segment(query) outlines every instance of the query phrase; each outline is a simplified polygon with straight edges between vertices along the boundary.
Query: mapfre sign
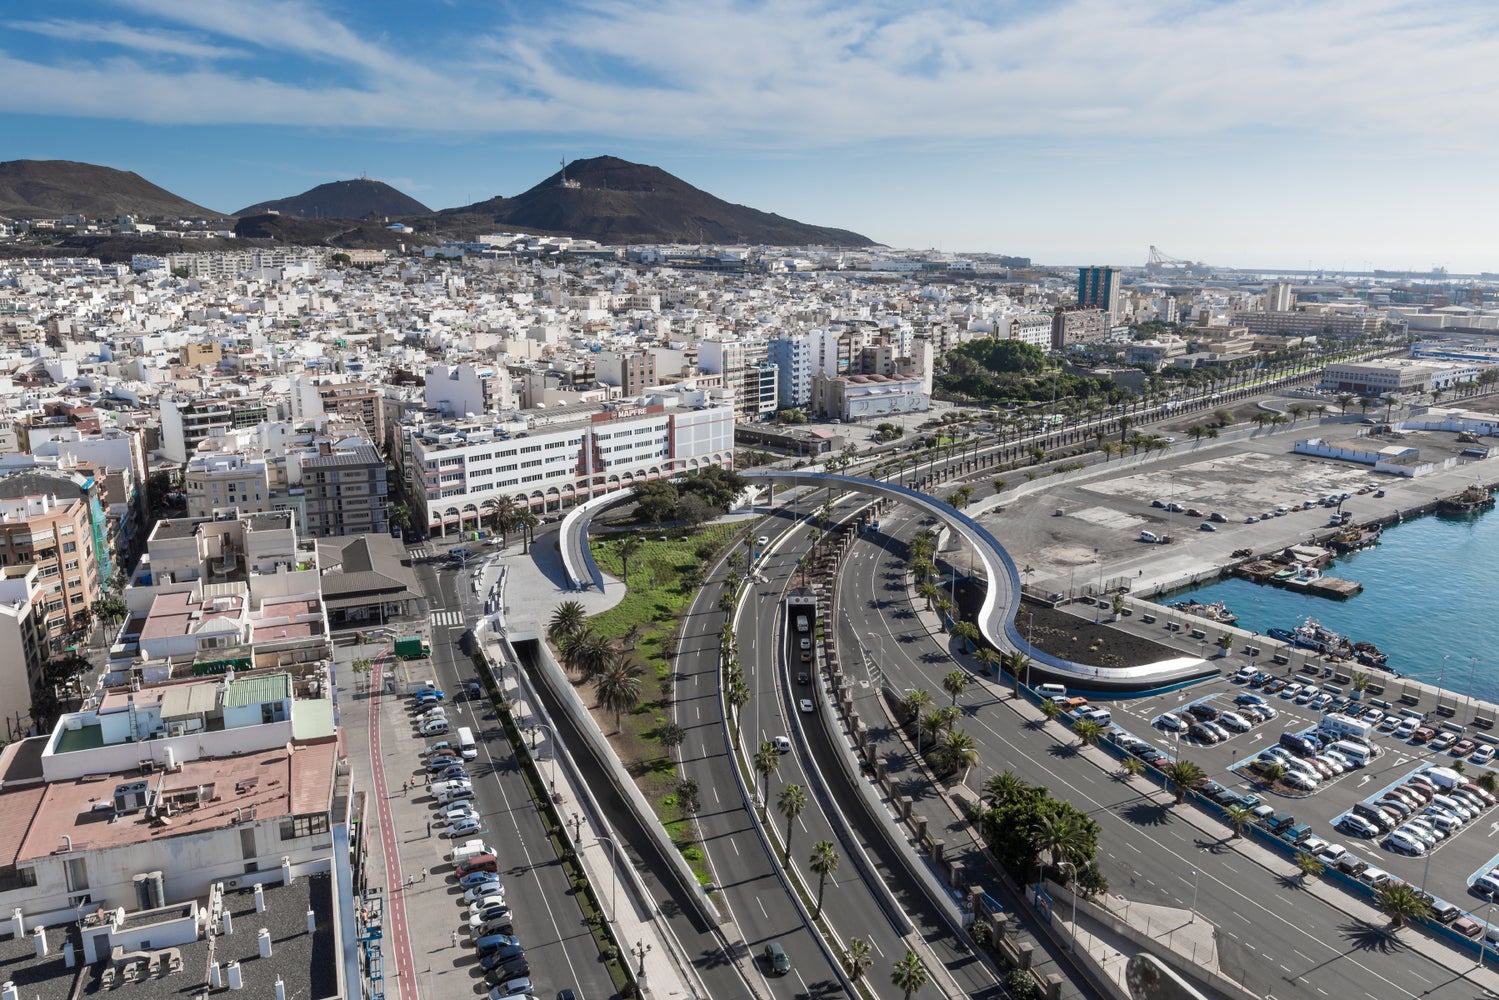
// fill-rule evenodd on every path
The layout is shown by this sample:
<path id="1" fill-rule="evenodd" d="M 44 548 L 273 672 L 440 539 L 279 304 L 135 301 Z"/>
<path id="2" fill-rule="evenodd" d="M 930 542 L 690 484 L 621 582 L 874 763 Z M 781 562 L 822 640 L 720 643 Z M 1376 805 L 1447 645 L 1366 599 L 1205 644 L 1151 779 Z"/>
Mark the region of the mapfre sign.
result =
<path id="1" fill-rule="evenodd" d="M 593 415 L 591 420 L 595 423 L 634 418 L 658 414 L 665 410 L 661 404 L 620 407 Z"/>

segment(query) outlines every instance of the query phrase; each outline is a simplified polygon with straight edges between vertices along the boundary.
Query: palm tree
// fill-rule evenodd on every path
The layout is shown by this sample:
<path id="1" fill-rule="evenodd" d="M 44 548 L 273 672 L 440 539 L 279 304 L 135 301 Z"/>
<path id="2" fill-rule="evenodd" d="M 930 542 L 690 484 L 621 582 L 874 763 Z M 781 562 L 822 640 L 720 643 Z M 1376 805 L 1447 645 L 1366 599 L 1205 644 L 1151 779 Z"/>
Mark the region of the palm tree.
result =
<path id="1" fill-rule="evenodd" d="M 941 590 L 936 585 L 929 581 L 923 581 L 916 586 L 917 594 L 925 600 L 927 611 L 932 611 L 934 602 L 941 596 Z"/>
<path id="2" fill-rule="evenodd" d="M 1061 715 L 1061 707 L 1049 698 L 1041 702 L 1040 709 L 1046 721 L 1054 721 Z"/>
<path id="3" fill-rule="evenodd" d="M 947 727 L 947 721 L 945 715 L 938 711 L 932 711 L 923 716 L 920 722 L 918 731 L 920 735 L 926 736 L 931 744 L 935 744 L 936 740 Z M 921 742 L 919 738 L 918 743 L 918 753 L 920 753 Z"/>
<path id="4" fill-rule="evenodd" d="M 982 637 L 976 624 L 971 621 L 964 619 L 954 623 L 951 629 L 951 634 L 963 641 L 963 650 L 967 652 L 977 647 L 978 640 Z"/>
<path id="5" fill-rule="evenodd" d="M 627 659 L 620 658 L 604 673 L 599 677 L 596 690 L 599 702 L 603 707 L 614 713 L 617 733 L 621 730 L 622 712 L 635 709 L 640 700 L 642 668 Z"/>
<path id="6" fill-rule="evenodd" d="M 1083 718 L 1074 723 L 1073 728 L 1074 733 L 1079 739 L 1079 746 L 1092 746 L 1101 734 L 1105 731 L 1102 724 L 1093 719 Z"/>
<path id="7" fill-rule="evenodd" d="M 607 638 L 595 632 L 590 628 L 573 638 L 568 645 L 564 656 L 571 660 L 571 665 L 584 681 L 600 678 L 611 669 L 616 658 L 615 650 Z"/>
<path id="8" fill-rule="evenodd" d="M 529 546 L 534 540 L 534 529 L 541 523 L 539 518 L 530 507 L 522 507 L 517 510 L 515 518 L 517 527 L 521 530 L 523 539 L 523 554 L 529 551 Z"/>
<path id="9" fill-rule="evenodd" d="M 943 676 L 942 687 L 951 697 L 951 705 L 955 708 L 957 699 L 965 692 L 970 683 L 970 676 L 960 669 L 956 669 Z"/>
<path id="10" fill-rule="evenodd" d="M 1031 787 L 1011 771 L 1006 770 L 990 776 L 982 785 L 981 800 L 986 801 L 991 809 L 997 808 L 1027 792 Z"/>
<path id="11" fill-rule="evenodd" d="M 783 857 L 784 862 L 789 863 L 791 840 L 794 822 L 804 810 L 807 804 L 807 797 L 804 789 L 799 784 L 788 784 L 783 789 L 777 800 L 777 809 L 786 818 L 787 826 Z"/>
<path id="12" fill-rule="evenodd" d="M 775 744 L 769 741 L 763 741 L 756 752 L 753 761 L 754 767 L 762 782 L 768 785 L 769 776 L 776 772 L 779 766 L 781 755 Z M 764 802 L 764 796 L 761 789 L 756 788 L 760 801 Z"/>
<path id="13" fill-rule="evenodd" d="M 1170 764 L 1165 770 L 1165 776 L 1172 783 L 1176 803 L 1181 803 L 1189 790 L 1196 789 L 1206 782 L 1206 776 L 1199 766 L 1191 761 L 1179 759 Z"/>
<path id="14" fill-rule="evenodd" d="M 622 568 L 622 580 L 628 586 L 629 560 L 641 549 L 642 541 L 638 536 L 629 535 L 622 538 L 618 541 L 616 550 L 621 560 Z"/>
<path id="15" fill-rule="evenodd" d="M 1397 931 L 1407 920 L 1428 916 L 1432 905 L 1416 888 L 1404 883 L 1391 883 L 1380 889 L 1376 894 L 1376 902 L 1379 907 L 1390 919 L 1392 927 Z"/>
<path id="16" fill-rule="evenodd" d="M 996 664 L 1002 660 L 1002 655 L 990 647 L 986 646 L 981 646 L 974 655 L 979 661 L 986 675 L 993 672 Z"/>
<path id="17" fill-rule="evenodd" d="M 1336 396 L 1335 401 L 1339 406 L 1342 413 L 1346 415 L 1348 405 L 1353 402 L 1355 396 L 1345 393 Z"/>
<path id="18" fill-rule="evenodd" d="M 559 648 L 570 638 L 576 635 L 585 627 L 588 616 L 584 606 L 576 600 L 563 601 L 556 607 L 548 622 L 547 635 Z"/>
<path id="19" fill-rule="evenodd" d="M 1143 774 L 1145 770 L 1145 763 L 1138 758 L 1133 756 L 1125 756 L 1121 762 L 1121 767 L 1125 777 L 1137 777 Z"/>
<path id="20" fill-rule="evenodd" d="M 907 694 L 904 700 L 904 707 L 908 720 L 919 717 L 922 710 L 932 703 L 932 696 L 925 689 L 917 688 Z"/>
<path id="21" fill-rule="evenodd" d="M 939 597 L 935 603 L 935 608 L 939 615 L 939 627 L 942 632 L 946 633 L 949 629 L 949 620 L 954 607 L 953 602 L 946 597 Z"/>
<path id="22" fill-rule="evenodd" d="M 1326 868 L 1323 864 L 1310 854 L 1298 851 L 1295 861 L 1298 871 L 1300 881 L 1303 885 L 1308 878 L 1321 875 Z"/>
<path id="23" fill-rule="evenodd" d="M 747 704 L 751 697 L 751 692 L 743 680 L 737 680 L 730 683 L 727 693 L 727 698 L 735 714 L 736 722 L 741 709 Z"/>
<path id="24" fill-rule="evenodd" d="M 1233 830 L 1233 834 L 1236 839 L 1242 837 L 1244 828 L 1253 818 L 1253 813 L 1243 805 L 1235 804 L 1226 808 L 1225 815 Z"/>
<path id="25" fill-rule="evenodd" d="M 809 859 L 809 869 L 819 877 L 816 905 L 813 917 L 818 918 L 821 912 L 826 881 L 838 868 L 841 859 L 831 841 L 824 840 L 816 843 Z"/>
<path id="26" fill-rule="evenodd" d="M 873 962 L 870 943 L 864 939 L 855 937 L 850 938 L 846 955 L 845 964 L 850 980 L 856 984 L 860 982 Z"/>
<path id="27" fill-rule="evenodd" d="M 401 501 L 388 507 L 387 518 L 391 525 L 404 531 L 410 525 L 412 513 L 410 506 Z"/>
<path id="28" fill-rule="evenodd" d="M 1120 442 L 1123 443 L 1126 439 L 1128 428 L 1134 423 L 1133 418 L 1127 415 L 1121 415 L 1118 419 L 1120 431 Z"/>
<path id="29" fill-rule="evenodd" d="M 1003 669 L 1011 674 L 1014 684 L 1014 694 L 1017 698 L 1022 675 L 1027 672 L 1030 662 L 1030 658 L 1018 650 L 1012 650 L 1000 656 Z"/>
<path id="30" fill-rule="evenodd" d="M 942 735 L 938 748 L 939 754 L 944 767 L 963 770 L 959 783 L 965 783 L 969 773 L 979 760 L 979 754 L 976 739 L 962 730 L 949 729 Z"/>
<path id="31" fill-rule="evenodd" d="M 1284 766 L 1278 762 L 1272 762 L 1263 767 L 1260 773 L 1261 780 L 1267 785 L 1272 787 L 1286 777 L 1286 770 Z"/>
<path id="32" fill-rule="evenodd" d="M 903 958 L 893 966 L 891 982 L 897 988 L 903 990 L 905 1000 L 909 1000 L 912 995 L 928 982 L 928 972 L 914 952 L 908 949 Z"/>
<path id="33" fill-rule="evenodd" d="M 516 527 L 516 510 L 513 498 L 506 496 L 497 496 L 485 501 L 482 506 L 482 517 L 489 524 L 490 530 L 501 534 L 502 547 L 508 544 L 508 532 Z"/>
<path id="34" fill-rule="evenodd" d="M 1073 809 L 1062 812 L 1055 811 L 1042 814 L 1037 820 L 1031 836 L 1031 842 L 1036 854 L 1035 863 L 1039 869 L 1043 855 L 1049 855 L 1051 867 L 1058 867 L 1060 862 L 1076 863 L 1086 853 L 1089 831 L 1083 816 Z"/>

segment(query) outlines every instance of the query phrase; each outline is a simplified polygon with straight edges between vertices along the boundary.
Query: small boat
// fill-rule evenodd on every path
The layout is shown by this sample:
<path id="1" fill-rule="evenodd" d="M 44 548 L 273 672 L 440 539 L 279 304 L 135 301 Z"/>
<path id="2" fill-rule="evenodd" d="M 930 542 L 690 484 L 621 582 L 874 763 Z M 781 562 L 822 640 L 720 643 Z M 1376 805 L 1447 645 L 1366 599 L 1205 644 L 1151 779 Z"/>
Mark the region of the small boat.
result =
<path id="1" fill-rule="evenodd" d="M 1456 495 L 1439 499 L 1437 503 L 1437 512 L 1443 514 L 1466 514 L 1488 509 L 1495 506 L 1495 496 L 1479 483 L 1474 483 Z"/>
<path id="2" fill-rule="evenodd" d="M 1315 619 L 1309 617 L 1293 631 L 1293 643 L 1299 647 L 1311 649 L 1320 653 L 1334 655 L 1343 655 L 1345 649 L 1349 647 L 1348 640 L 1334 631 L 1321 626 Z"/>
<path id="3" fill-rule="evenodd" d="M 1319 568 L 1303 565 L 1291 576 L 1283 580 L 1285 585 L 1295 587 L 1304 587 L 1320 579 L 1323 575 Z"/>
<path id="4" fill-rule="evenodd" d="M 1268 628 L 1267 633 L 1268 637 L 1284 643 L 1295 644 L 1296 636 L 1292 630 L 1283 628 Z"/>
<path id="5" fill-rule="evenodd" d="M 1384 668 L 1388 661 L 1388 656 L 1371 643 L 1361 641 L 1351 644 L 1356 658 L 1362 665 L 1379 668 Z"/>
<path id="6" fill-rule="evenodd" d="M 1237 615 L 1230 611 L 1222 601 L 1202 604 L 1192 600 L 1172 604 L 1172 608 L 1217 624 L 1232 624 L 1238 620 Z"/>

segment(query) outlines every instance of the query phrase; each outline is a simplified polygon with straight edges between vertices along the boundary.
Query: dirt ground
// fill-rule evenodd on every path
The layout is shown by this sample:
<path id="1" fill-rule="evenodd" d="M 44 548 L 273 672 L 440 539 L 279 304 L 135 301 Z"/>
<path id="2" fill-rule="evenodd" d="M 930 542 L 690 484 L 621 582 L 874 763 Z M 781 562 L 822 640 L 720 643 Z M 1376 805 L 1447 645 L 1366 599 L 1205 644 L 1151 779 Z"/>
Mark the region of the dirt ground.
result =
<path id="1" fill-rule="evenodd" d="M 1042 604 L 1023 602 L 1014 622 L 1021 635 L 1029 634 L 1032 644 L 1047 653 L 1091 666 L 1108 667 L 1140 666 L 1182 656 L 1181 651 L 1111 628 L 1106 620 L 1097 624 L 1090 619 Z M 1092 609 L 1078 604 L 1079 611 Z M 1105 609 L 1100 617 L 1107 618 L 1109 612 Z"/>

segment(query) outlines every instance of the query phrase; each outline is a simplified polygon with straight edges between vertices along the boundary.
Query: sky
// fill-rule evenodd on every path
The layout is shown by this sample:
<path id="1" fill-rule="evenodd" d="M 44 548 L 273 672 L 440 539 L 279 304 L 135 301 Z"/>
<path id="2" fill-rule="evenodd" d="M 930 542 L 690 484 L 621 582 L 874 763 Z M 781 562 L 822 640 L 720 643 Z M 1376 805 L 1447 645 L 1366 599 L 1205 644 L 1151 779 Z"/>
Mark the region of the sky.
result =
<path id="1" fill-rule="evenodd" d="M 608 154 L 657 166 L 720 198 L 810 223 L 850 229 L 893 247 L 1026 255 L 1039 263 L 1143 265 L 1152 244 L 1173 257 L 1233 266 L 1499 271 L 1499 134 L 1491 102 L 1499 91 L 1499 5 L 1489 0 L 894 0 L 753 2 L 670 0 L 9 0 L 0 7 L 0 159 L 73 159 L 124 169 L 222 213 L 360 175 L 386 182 L 435 209 L 524 192 L 567 160 Z"/>

